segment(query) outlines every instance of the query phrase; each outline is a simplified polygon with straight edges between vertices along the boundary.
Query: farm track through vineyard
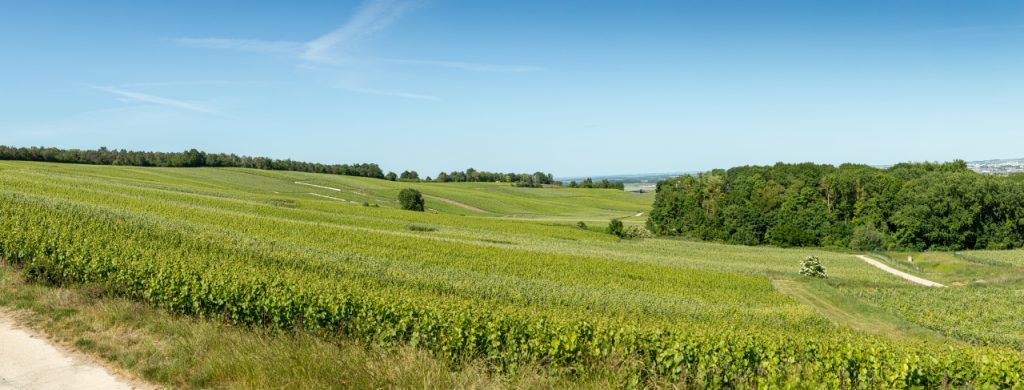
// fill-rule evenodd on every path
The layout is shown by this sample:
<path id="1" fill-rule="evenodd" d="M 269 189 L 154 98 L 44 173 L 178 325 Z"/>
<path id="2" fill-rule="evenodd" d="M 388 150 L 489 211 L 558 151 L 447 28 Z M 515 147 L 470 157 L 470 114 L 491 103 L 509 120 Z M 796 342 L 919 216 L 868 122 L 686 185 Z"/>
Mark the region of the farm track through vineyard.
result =
<path id="1" fill-rule="evenodd" d="M 482 213 L 487 213 L 487 211 L 467 204 L 450 199 L 428 194 L 424 194 L 425 198 L 431 199 L 446 203 L 451 204 L 464 209 L 471 211 Z"/>
<path id="2" fill-rule="evenodd" d="M 897 270 L 882 263 L 876 260 L 863 255 L 857 255 L 856 257 L 881 270 L 888 273 L 909 281 L 921 285 L 929 287 L 946 287 L 945 285 Z"/>
<path id="3" fill-rule="evenodd" d="M 0 255 L 34 281 L 55 285 L 86 286 L 185 315 L 226 322 L 240 327 L 303 331 L 332 335 L 384 347 L 414 346 L 459 367 L 481 361 L 501 376 L 534 366 L 556 375 L 589 375 L 617 361 L 636 384 L 665 380 L 707 387 L 784 387 L 803 382 L 852 388 L 937 387 L 946 381 L 956 386 L 1009 387 L 1021 384 L 1023 358 L 1012 342 L 966 340 L 953 346 L 865 332 L 833 322 L 808 306 L 775 290 L 766 272 L 796 279 L 797 260 L 813 253 L 821 256 L 832 278 L 820 288 L 857 300 L 860 294 L 897 292 L 907 285 L 848 255 L 811 249 L 754 248 L 664 239 L 625 241 L 567 223 L 459 216 L 462 208 L 440 209 L 438 214 L 403 212 L 386 203 L 377 208 L 295 194 L 295 182 L 314 180 L 328 187 L 333 179 L 367 194 L 388 195 L 404 184 L 372 179 L 230 169 L 161 169 L 158 182 L 141 181 L 138 168 L 65 166 L 27 163 L 6 163 L 0 172 Z M 421 188 L 535 214 L 569 219 L 584 215 L 631 215 L 649 206 L 648 199 L 610 191 L 575 189 L 519 189 L 418 183 Z M 904 315 L 904 308 L 893 304 L 886 315 Z M 960 333 L 937 326 L 945 336 L 958 338 Z M 430 231 L 409 231 L 409 225 L 429 226 Z"/>

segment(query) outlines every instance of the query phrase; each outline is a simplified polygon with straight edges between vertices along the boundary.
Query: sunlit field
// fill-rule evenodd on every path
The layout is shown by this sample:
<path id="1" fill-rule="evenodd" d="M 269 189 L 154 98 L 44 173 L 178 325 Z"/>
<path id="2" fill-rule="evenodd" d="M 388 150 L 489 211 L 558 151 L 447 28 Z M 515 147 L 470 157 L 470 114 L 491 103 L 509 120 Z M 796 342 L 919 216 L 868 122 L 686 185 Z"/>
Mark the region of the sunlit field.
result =
<path id="1" fill-rule="evenodd" d="M 1022 384 L 1024 304 L 1019 275 L 1024 262 L 1018 252 L 973 252 L 913 265 L 893 264 L 911 272 L 956 284 L 944 289 L 921 287 L 884 273 L 849 254 L 814 248 L 792 249 L 738 246 L 664 238 L 623 241 L 602 231 L 611 218 L 629 218 L 640 225 L 653 196 L 602 189 L 516 188 L 500 183 L 411 183 L 333 175 L 217 168 L 152 168 L 0 162 L 0 250 L 19 275 L 40 285 L 87 288 L 181 316 L 178 321 L 214 321 L 247 332 L 295 332 L 387 350 L 410 348 L 442 361 L 453 372 L 480 366 L 498 381 L 528 371 L 559 378 L 592 378 L 613 371 L 618 385 L 672 384 L 739 387 L 783 386 L 812 383 L 855 388 L 936 387 L 944 385 L 1007 387 Z M 399 189 L 418 188 L 426 197 L 426 213 L 399 210 L 395 200 Z M 822 282 L 798 276 L 799 261 L 810 254 L 821 257 L 830 277 Z M 217 386 L 216 374 L 205 384 Z"/>

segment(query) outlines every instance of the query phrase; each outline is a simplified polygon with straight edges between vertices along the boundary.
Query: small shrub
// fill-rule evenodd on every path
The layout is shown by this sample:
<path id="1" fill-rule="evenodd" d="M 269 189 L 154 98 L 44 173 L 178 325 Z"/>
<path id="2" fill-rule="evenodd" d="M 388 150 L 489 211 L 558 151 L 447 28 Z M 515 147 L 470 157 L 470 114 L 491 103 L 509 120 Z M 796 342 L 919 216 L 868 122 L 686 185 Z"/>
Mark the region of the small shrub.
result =
<path id="1" fill-rule="evenodd" d="M 872 225 L 864 225 L 856 228 L 854 231 L 850 240 L 850 248 L 855 250 L 864 251 L 871 251 L 884 247 L 885 236 Z"/>
<path id="2" fill-rule="evenodd" d="M 825 278 L 827 277 L 825 269 L 821 262 L 819 258 L 815 256 L 809 256 L 802 261 L 800 270 L 799 272 L 801 275 L 819 278 Z"/>
<path id="3" fill-rule="evenodd" d="M 580 221 L 576 223 L 576 227 L 580 229 L 586 230 L 589 227 L 582 221 Z"/>
<path id="4" fill-rule="evenodd" d="M 430 226 L 414 224 L 413 224 L 406 226 L 406 229 L 411 231 L 428 232 L 432 232 L 438 230 L 435 228 Z"/>
<path id="5" fill-rule="evenodd" d="M 624 227 L 622 222 L 618 219 L 612 219 L 609 223 L 607 230 L 608 233 L 616 236 L 621 237 L 620 238 L 624 236 Z"/>
<path id="6" fill-rule="evenodd" d="M 400 191 L 399 196 L 399 202 L 403 210 L 417 211 L 421 212 L 425 210 L 423 196 L 417 189 L 407 188 Z"/>
<path id="7" fill-rule="evenodd" d="M 641 226 L 635 225 L 631 225 L 624 230 L 622 237 L 628 239 L 640 239 L 649 238 L 653 235 L 645 228 Z"/>

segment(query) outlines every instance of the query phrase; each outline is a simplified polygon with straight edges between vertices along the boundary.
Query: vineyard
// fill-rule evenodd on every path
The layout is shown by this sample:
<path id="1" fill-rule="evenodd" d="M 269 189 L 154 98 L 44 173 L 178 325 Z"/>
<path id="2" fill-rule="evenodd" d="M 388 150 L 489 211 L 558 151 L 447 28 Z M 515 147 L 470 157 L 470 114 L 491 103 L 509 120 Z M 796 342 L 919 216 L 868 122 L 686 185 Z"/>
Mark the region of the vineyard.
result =
<path id="1" fill-rule="evenodd" d="M 972 281 L 943 290 L 915 286 L 884 273 L 847 254 L 808 248 L 745 247 L 674 239 L 621 240 L 598 230 L 610 218 L 634 217 L 650 208 L 653 197 L 616 191 L 561 188 L 518 188 L 496 183 L 401 183 L 369 178 L 228 168 L 144 168 L 0 162 L 0 258 L 37 283 L 58 286 L 87 286 L 187 316 L 220 321 L 243 328 L 312 332 L 325 338 L 339 337 L 386 348 L 410 345 L 442 358 L 454 369 L 479 361 L 500 375 L 536 366 L 555 376 L 583 377 L 611 364 L 629 373 L 627 387 L 665 380 L 686 387 L 739 387 L 924 388 L 959 387 L 1003 388 L 1024 386 L 1024 290 L 1019 279 L 1004 275 L 1024 274 L 1024 256 L 1013 252 L 968 252 L 956 272 L 968 272 Z M 824 314 L 820 309 L 777 291 L 772 280 L 806 283 L 844 298 L 837 306 L 856 304 L 920 326 L 944 342 L 864 330 Z M 413 186 L 427 195 L 427 213 L 400 211 L 395 201 L 399 189 Z M 798 275 L 800 259 L 817 255 L 829 272 L 827 282 L 807 281 Z M 577 228 L 576 221 L 587 221 L 591 229 Z"/>

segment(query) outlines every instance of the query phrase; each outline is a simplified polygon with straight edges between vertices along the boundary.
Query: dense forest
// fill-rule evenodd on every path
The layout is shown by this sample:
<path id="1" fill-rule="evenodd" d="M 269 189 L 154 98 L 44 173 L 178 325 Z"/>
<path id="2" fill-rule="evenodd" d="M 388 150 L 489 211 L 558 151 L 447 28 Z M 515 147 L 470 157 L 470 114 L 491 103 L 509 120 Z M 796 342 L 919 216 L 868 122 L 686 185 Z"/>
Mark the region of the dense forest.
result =
<path id="1" fill-rule="evenodd" d="M 538 188 L 544 185 L 560 185 L 561 183 L 554 180 L 551 173 L 536 172 L 532 174 L 524 173 L 507 173 L 480 171 L 470 168 L 464 171 L 440 172 L 434 180 L 429 177 L 421 180 L 417 171 L 404 171 L 400 175 L 390 172 L 385 177 L 390 180 L 440 182 L 490 182 L 509 183 L 515 186 L 522 187 L 533 187 Z"/>
<path id="2" fill-rule="evenodd" d="M 610 189 L 625 190 L 625 184 L 621 181 L 612 181 L 605 179 L 595 182 L 592 178 L 587 178 L 577 183 L 575 180 L 570 181 L 569 186 L 571 188 L 587 188 Z"/>
<path id="3" fill-rule="evenodd" d="M 240 156 L 233 154 L 221 154 L 207 153 L 193 149 L 182 152 L 152 152 L 117 150 L 112 150 L 102 147 L 97 150 L 83 150 L 33 147 L 27 148 L 19 148 L 0 145 L 0 160 L 17 160 L 104 165 L 147 166 L 162 167 L 234 167 L 347 175 L 377 178 L 384 178 L 383 170 L 376 164 L 369 163 L 357 164 L 324 164 L 274 159 L 263 157 Z"/>
<path id="4" fill-rule="evenodd" d="M 525 187 L 539 187 L 546 184 L 556 184 L 551 173 L 536 172 L 532 174 L 524 173 L 509 173 L 478 171 L 472 168 L 463 171 L 443 172 L 439 173 L 434 181 L 441 182 L 495 182 L 512 183 L 513 185 Z"/>
<path id="5" fill-rule="evenodd" d="M 649 229 L 661 235 L 676 235 L 748 245 L 768 244 L 780 246 L 839 246 L 862 250 L 881 248 L 930 249 L 1016 248 L 1024 246 L 1024 175 L 988 176 L 971 171 L 962 160 L 949 163 L 903 163 L 884 169 L 861 165 L 778 164 L 771 166 L 747 166 L 670 179 L 658 183 L 655 203 L 648 222 Z"/>
<path id="6" fill-rule="evenodd" d="M 208 153 L 194 149 L 182 152 L 153 152 L 118 150 L 113 150 L 103 147 L 95 150 L 64 149 L 39 147 L 19 148 L 0 145 L 0 160 L 12 160 L 108 165 L 167 167 L 234 167 L 347 175 L 406 181 L 463 182 L 502 182 L 521 187 L 540 187 L 544 185 L 559 185 L 550 173 L 537 172 L 532 174 L 524 173 L 504 173 L 480 171 L 470 168 L 465 171 L 441 172 L 436 179 L 421 179 L 416 171 L 403 171 L 400 175 L 390 171 L 386 176 L 377 164 L 324 164 L 256 157 Z"/>

